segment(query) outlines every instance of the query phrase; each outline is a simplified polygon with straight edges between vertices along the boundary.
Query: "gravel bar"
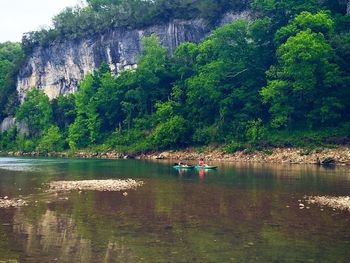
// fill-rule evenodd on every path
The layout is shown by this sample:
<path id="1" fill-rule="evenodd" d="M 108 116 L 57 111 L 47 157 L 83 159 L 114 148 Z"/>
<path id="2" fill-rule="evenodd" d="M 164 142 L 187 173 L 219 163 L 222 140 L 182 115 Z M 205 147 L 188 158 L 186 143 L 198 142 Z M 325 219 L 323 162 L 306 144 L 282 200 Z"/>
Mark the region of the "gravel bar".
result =
<path id="1" fill-rule="evenodd" d="M 349 211 L 350 213 L 350 197 L 348 196 L 333 197 L 327 196 L 309 196 L 307 197 L 306 198 L 306 202 L 310 204 L 317 204 L 321 206 L 326 206 L 330 207 L 334 209 Z"/>
<path id="2" fill-rule="evenodd" d="M 16 208 L 24 206 L 28 205 L 27 204 L 27 202 L 21 199 L 14 199 L 0 198 L 0 208 Z"/>
<path id="3" fill-rule="evenodd" d="M 76 190 L 81 191 L 81 190 L 104 191 L 122 191 L 126 190 L 135 189 L 143 185 L 143 181 L 137 181 L 132 179 L 120 180 L 108 179 L 110 180 L 93 180 L 71 181 L 54 181 L 49 183 L 49 187 L 48 192 L 62 192 Z"/>

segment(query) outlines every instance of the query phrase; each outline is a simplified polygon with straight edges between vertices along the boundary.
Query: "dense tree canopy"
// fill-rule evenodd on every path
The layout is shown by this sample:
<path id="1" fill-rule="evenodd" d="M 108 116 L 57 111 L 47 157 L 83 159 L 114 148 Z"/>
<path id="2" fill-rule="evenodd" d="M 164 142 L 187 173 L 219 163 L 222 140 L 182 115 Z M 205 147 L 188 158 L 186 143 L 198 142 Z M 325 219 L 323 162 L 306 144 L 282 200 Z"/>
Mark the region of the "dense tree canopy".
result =
<path id="1" fill-rule="evenodd" d="M 31 136 L 38 136 L 47 130 L 52 122 L 52 108 L 48 98 L 43 91 L 35 88 L 33 88 L 27 93 L 24 101 L 22 105 L 18 109 L 16 113 L 16 117 L 18 121 L 25 121 L 28 126 L 29 130 Z"/>
<path id="2" fill-rule="evenodd" d="M 142 151 L 218 143 L 226 145 L 229 151 L 241 149 L 243 144 L 247 147 L 257 147 L 261 145 L 279 145 L 275 135 L 284 134 L 285 145 L 293 145 L 286 133 L 311 134 L 318 138 L 324 133 L 326 137 L 349 135 L 350 128 L 350 16 L 344 15 L 344 1 L 264 0 L 255 0 L 251 2 L 256 15 L 253 21 L 238 20 L 215 30 L 199 44 L 183 42 L 170 57 L 166 48 L 160 45 L 158 37 L 152 36 L 142 39 L 143 51 L 138 58 L 137 69 L 123 71 L 119 76 L 112 76 L 108 64 L 102 63 L 98 70 L 88 75 L 80 83 L 80 89 L 77 93 L 58 98 L 50 102 L 43 92 L 36 89 L 31 90 L 16 115 L 18 119 L 26 122 L 30 128 L 30 134 L 25 138 L 14 129 L 2 134 L 0 148 L 16 147 L 22 149 L 48 151 L 97 147 L 97 149 L 115 149 L 123 151 Z M 140 26 L 170 18 L 205 17 L 209 21 L 228 9 L 245 7 L 246 1 L 179 0 L 175 1 L 161 0 L 157 1 L 89 0 L 86 8 L 67 9 L 54 18 L 55 28 L 50 31 L 33 33 L 46 42 L 49 33 L 54 37 L 68 36 L 74 38 L 102 31 L 106 28 L 125 25 Z M 6 74 L 13 71 L 13 64 L 21 55 L 20 48 L 6 53 L 0 47 L 0 84 L 9 79 Z M 77 23 L 78 19 L 87 19 L 82 23 Z M 36 38 L 28 37 L 25 41 L 32 41 Z"/>
<path id="3" fill-rule="evenodd" d="M 23 58 L 23 54 L 20 43 L 15 43 L 7 42 L 5 43 L 0 43 L 0 122 L 5 116 L 9 115 L 14 114 L 14 109 L 17 104 L 16 95 L 15 78 L 17 71 L 18 66 Z"/>

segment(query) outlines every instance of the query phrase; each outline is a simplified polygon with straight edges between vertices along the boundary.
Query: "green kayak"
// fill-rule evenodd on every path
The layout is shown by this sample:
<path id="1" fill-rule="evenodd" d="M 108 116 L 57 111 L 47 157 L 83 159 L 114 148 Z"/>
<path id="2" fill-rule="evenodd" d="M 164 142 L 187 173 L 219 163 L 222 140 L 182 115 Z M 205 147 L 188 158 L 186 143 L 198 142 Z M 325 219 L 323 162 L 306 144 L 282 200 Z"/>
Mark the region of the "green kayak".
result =
<path id="1" fill-rule="evenodd" d="M 218 167 L 216 166 L 202 166 L 196 165 L 195 168 L 198 169 L 215 169 Z"/>
<path id="2" fill-rule="evenodd" d="M 188 165 L 177 165 L 173 166 L 175 169 L 194 169 L 194 166 Z"/>

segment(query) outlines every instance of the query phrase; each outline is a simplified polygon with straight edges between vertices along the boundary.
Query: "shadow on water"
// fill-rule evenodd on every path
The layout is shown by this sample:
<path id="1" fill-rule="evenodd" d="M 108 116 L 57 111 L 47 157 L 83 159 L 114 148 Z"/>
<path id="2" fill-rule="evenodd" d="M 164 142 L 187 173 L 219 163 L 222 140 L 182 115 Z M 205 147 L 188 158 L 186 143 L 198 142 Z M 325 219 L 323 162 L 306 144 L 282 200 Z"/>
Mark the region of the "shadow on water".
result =
<path id="1" fill-rule="evenodd" d="M 90 160 L 40 159 L 14 159 L 0 159 L 0 196 L 16 197 L 20 195 L 30 195 L 31 205 L 20 209 L 0 209 L 0 261 L 13 260 L 20 262 L 309 262 L 347 262 L 350 255 L 350 213 L 312 206 L 308 209 L 299 209 L 297 200 L 303 200 L 303 195 L 344 195 L 350 192 L 350 173 L 348 168 L 341 167 L 331 170 L 315 166 L 296 166 L 217 163 L 218 170 L 175 170 L 169 162 Z M 42 193 L 46 183 L 53 180 L 108 179 L 111 178 L 131 178 L 144 180 L 144 187 L 129 191 L 127 197 L 119 192 L 97 192 L 91 191 L 64 193 L 53 195 Z M 29 170 L 19 170 L 7 168 L 18 164 L 27 165 Z"/>

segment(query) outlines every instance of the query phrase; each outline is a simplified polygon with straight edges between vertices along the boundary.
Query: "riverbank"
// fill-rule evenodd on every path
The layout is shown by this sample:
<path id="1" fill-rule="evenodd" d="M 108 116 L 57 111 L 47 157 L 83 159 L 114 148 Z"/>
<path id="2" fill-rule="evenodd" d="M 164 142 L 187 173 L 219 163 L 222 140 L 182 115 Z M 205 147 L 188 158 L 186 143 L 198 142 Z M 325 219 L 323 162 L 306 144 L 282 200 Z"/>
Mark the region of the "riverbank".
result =
<path id="1" fill-rule="evenodd" d="M 218 148 L 203 148 L 199 149 L 193 148 L 189 148 L 181 150 L 177 150 L 136 154 L 127 154 L 114 151 L 99 152 L 90 150 L 83 150 L 76 152 L 45 153 L 35 152 L 0 152 L 0 156 L 28 156 L 32 157 L 39 156 L 53 157 L 74 158 L 118 159 L 143 159 L 150 160 L 161 159 L 168 160 L 196 161 L 202 158 L 207 162 L 214 161 L 237 162 L 275 163 L 302 164 L 346 165 L 350 165 L 350 147 L 342 146 L 332 148 L 318 148 L 314 149 L 292 148 L 271 148 L 259 151 L 251 151 L 245 150 L 232 153 L 228 153 Z"/>

